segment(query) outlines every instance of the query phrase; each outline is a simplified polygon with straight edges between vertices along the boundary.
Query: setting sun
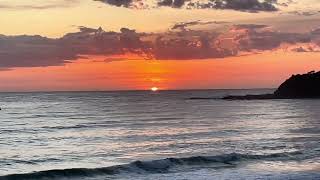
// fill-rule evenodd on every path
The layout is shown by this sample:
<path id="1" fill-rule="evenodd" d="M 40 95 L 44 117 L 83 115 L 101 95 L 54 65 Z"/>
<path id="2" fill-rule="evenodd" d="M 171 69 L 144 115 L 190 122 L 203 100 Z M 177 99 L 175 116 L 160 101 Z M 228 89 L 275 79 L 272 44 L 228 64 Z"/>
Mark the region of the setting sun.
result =
<path id="1" fill-rule="evenodd" d="M 152 91 L 154 92 L 160 90 L 156 87 L 152 87 L 151 90 Z"/>

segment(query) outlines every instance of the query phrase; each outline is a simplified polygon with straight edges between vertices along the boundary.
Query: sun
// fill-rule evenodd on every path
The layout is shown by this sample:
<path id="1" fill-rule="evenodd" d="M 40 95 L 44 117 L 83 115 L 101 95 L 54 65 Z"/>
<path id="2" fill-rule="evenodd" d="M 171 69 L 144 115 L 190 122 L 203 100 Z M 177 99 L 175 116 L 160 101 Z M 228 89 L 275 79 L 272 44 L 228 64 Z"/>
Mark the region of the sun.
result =
<path id="1" fill-rule="evenodd" d="M 159 90 L 159 88 L 157 87 L 153 87 L 149 89 L 154 92 L 155 92 Z"/>

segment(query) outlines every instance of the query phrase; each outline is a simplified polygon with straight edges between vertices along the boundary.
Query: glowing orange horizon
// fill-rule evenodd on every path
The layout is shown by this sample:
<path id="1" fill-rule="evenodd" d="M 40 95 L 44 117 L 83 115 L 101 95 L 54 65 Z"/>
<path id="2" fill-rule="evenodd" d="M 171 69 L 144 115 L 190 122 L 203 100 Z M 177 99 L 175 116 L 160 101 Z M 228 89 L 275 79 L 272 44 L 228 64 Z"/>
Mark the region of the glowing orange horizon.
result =
<path id="1" fill-rule="evenodd" d="M 79 90 L 150 90 L 150 87 L 155 87 L 167 90 L 174 89 L 200 89 L 233 88 L 254 88 L 277 87 L 281 82 L 292 74 L 299 73 L 304 73 L 313 70 L 320 70 L 320 54 L 316 53 L 266 53 L 255 55 L 212 60 L 170 61 L 160 61 L 139 60 L 119 61 L 106 63 L 103 57 L 90 57 L 90 59 L 79 60 L 62 66 L 29 68 L 18 68 L 7 71 L 0 71 L 0 91 L 28 91 Z"/>

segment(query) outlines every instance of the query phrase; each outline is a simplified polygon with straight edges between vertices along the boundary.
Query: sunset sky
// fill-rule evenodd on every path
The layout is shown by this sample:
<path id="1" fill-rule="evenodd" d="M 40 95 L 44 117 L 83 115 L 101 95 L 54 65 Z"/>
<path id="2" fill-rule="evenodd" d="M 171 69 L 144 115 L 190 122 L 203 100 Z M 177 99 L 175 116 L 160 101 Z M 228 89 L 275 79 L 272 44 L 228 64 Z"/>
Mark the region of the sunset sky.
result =
<path id="1" fill-rule="evenodd" d="M 172 0 L 0 0 L 0 91 L 31 91 L 126 90 L 149 89 L 154 86 L 163 89 L 193 89 L 260 88 L 276 87 L 293 73 L 303 73 L 314 70 L 320 70 L 320 0 Z"/>

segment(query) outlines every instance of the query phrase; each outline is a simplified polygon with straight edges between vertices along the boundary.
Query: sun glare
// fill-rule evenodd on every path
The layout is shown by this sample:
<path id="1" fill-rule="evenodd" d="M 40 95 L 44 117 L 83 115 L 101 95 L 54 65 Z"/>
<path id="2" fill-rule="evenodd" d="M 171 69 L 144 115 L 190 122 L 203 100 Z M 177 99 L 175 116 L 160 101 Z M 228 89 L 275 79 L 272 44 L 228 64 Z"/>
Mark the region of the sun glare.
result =
<path id="1" fill-rule="evenodd" d="M 151 91 L 155 92 L 159 90 L 157 87 L 153 87 L 152 86 Z"/>

